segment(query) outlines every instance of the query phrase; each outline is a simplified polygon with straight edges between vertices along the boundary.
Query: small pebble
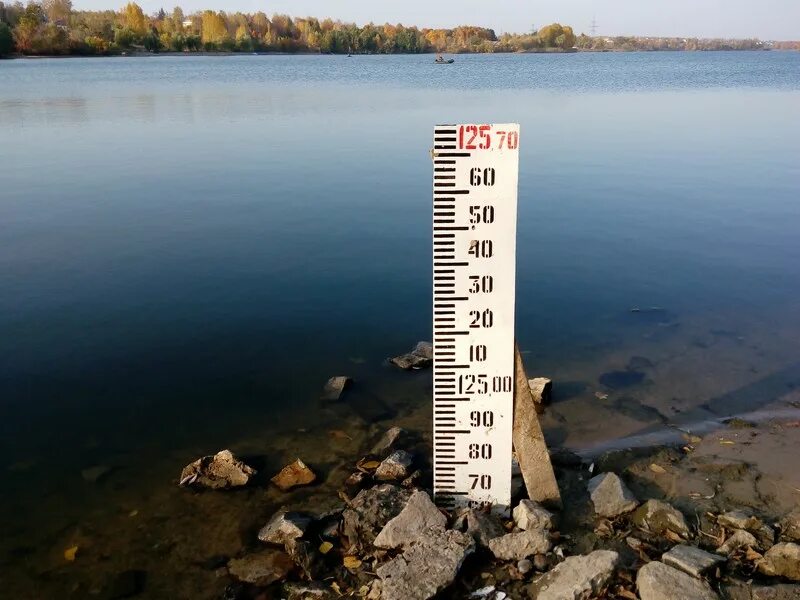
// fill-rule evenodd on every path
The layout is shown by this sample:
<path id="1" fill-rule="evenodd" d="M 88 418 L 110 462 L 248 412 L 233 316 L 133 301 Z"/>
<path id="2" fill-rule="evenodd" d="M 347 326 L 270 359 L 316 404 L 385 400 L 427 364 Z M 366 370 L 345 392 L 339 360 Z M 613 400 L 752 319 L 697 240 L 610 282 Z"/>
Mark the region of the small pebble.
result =
<path id="1" fill-rule="evenodd" d="M 517 564 L 518 571 L 522 574 L 526 574 L 533 569 L 533 563 L 528 559 L 521 559 Z"/>
<path id="2" fill-rule="evenodd" d="M 533 559 L 533 566 L 539 571 L 546 571 L 549 566 L 549 562 L 545 554 L 536 554 Z"/>

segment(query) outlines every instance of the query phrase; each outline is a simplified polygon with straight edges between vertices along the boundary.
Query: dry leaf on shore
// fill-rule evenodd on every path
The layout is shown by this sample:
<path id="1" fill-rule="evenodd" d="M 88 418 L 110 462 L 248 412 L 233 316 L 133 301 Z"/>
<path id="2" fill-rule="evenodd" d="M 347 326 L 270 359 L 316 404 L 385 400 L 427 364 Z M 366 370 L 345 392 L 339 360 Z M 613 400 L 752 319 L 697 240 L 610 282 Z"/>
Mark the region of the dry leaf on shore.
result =
<path id="1" fill-rule="evenodd" d="M 75 562 L 76 556 L 78 549 L 77 545 L 69 548 L 64 551 L 63 555 L 65 560 L 69 562 Z"/>
<path id="2" fill-rule="evenodd" d="M 361 566 L 362 562 L 358 557 L 354 556 L 345 556 L 343 560 L 343 565 L 348 569 L 357 569 Z"/>

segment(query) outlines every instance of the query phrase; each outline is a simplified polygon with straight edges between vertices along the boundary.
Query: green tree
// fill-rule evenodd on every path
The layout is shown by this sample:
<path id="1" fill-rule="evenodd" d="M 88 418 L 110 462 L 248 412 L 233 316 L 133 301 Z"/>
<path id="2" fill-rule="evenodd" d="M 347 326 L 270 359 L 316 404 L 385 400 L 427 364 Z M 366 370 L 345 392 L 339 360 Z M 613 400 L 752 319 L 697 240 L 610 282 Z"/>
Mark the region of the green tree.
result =
<path id="1" fill-rule="evenodd" d="M 147 51 L 151 52 L 156 53 L 160 50 L 161 46 L 160 39 L 158 35 L 155 31 L 150 31 L 144 35 L 142 39 L 142 43 Z"/>
<path id="2" fill-rule="evenodd" d="M 17 49 L 23 53 L 30 53 L 34 51 L 37 38 L 46 19 L 46 17 L 41 5 L 31 2 L 20 17 L 14 30 L 14 36 Z"/>
<path id="3" fill-rule="evenodd" d="M 14 47 L 14 39 L 10 27 L 4 22 L 0 20 L 0 57 L 7 56 L 13 53 Z"/>
<path id="4" fill-rule="evenodd" d="M 135 42 L 136 36 L 134 32 L 127 28 L 124 28 L 115 30 L 114 40 L 115 44 L 122 48 L 130 48 L 133 44 Z"/>

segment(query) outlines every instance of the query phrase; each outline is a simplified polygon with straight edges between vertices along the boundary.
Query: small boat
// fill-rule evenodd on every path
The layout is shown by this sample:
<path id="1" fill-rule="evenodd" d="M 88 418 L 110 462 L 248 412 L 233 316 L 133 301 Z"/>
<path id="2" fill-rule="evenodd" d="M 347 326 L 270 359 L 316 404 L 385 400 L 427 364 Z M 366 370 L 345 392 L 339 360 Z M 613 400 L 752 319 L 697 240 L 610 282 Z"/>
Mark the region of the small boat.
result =
<path id="1" fill-rule="evenodd" d="M 450 64 L 454 63 L 454 59 L 445 59 L 440 55 L 438 56 L 437 56 L 435 60 L 435 64 Z"/>

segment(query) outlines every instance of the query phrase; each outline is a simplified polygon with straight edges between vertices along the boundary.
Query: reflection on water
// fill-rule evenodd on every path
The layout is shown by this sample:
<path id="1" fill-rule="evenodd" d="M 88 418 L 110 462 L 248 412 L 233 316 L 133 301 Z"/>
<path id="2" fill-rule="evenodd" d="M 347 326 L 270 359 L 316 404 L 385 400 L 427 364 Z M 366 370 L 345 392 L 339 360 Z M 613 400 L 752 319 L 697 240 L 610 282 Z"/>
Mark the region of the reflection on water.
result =
<path id="1" fill-rule="evenodd" d="M 181 467 L 196 456 L 227 447 L 259 457 L 267 473 L 299 454 L 320 469 L 324 486 L 337 484 L 369 436 L 394 419 L 428 429 L 429 375 L 393 372 L 383 359 L 430 336 L 430 140 L 432 123 L 447 121 L 519 121 L 522 126 L 518 260 L 518 336 L 530 374 L 554 377 L 556 398 L 544 421 L 550 442 L 587 450 L 626 437 L 770 406 L 797 381 L 800 273 L 798 190 L 800 186 L 800 55 L 795 53 L 665 54 L 463 57 L 450 69 L 433 71 L 426 57 L 254 57 L 11 61 L 0 65 L 0 443 L 4 474 L 0 510 L 6 535 L 0 551 L 0 578 L 22 597 L 49 597 L 74 587 L 78 596 L 104 588 L 121 570 L 144 569 L 151 597 L 213 597 L 221 583 L 207 566 L 212 555 L 233 555 L 253 539 L 252 531 L 279 503 L 320 501 L 299 493 L 289 498 L 261 488 L 227 496 L 184 494 L 173 485 Z M 346 402 L 331 408 L 317 401 L 325 379 L 341 372 L 357 380 Z M 112 470 L 96 484 L 84 482 L 80 471 L 99 464 Z M 61 553 L 68 543 L 81 546 L 78 562 L 65 566 Z M 348 430 L 353 441 L 331 440 L 328 429 Z"/>

